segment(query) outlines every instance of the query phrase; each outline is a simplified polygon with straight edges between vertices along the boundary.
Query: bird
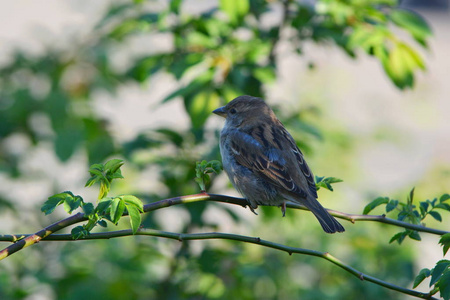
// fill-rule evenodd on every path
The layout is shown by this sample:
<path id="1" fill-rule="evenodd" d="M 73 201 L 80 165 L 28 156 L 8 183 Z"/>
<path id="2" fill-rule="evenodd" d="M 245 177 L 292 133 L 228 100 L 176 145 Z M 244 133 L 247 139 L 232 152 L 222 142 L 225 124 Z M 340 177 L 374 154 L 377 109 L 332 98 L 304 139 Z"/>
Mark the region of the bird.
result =
<path id="1" fill-rule="evenodd" d="M 220 134 L 220 151 L 222 158 L 223 168 L 235 189 L 247 200 L 250 208 L 253 212 L 260 205 L 280 206 L 284 218 L 286 211 L 286 202 L 288 201 L 301 204 L 308 208 L 318 220 L 323 229 L 326 233 L 345 232 L 344 227 L 319 203 L 313 174 L 307 164 L 302 153 L 296 144 L 293 138 L 263 99 L 247 95 L 243 95 L 234 99 L 224 106 L 215 109 L 213 113 L 226 119 Z"/>

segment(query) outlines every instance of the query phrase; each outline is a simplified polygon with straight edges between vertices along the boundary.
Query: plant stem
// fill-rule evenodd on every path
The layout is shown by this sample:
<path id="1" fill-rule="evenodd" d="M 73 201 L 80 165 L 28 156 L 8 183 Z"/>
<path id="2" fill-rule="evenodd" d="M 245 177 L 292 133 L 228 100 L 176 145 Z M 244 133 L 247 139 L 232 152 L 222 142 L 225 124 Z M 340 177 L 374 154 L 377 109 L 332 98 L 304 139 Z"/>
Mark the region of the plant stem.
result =
<path id="1" fill-rule="evenodd" d="M 250 243 L 270 248 L 286 252 L 290 255 L 294 254 L 300 254 L 319 257 L 328 261 L 338 266 L 363 281 L 368 281 L 392 290 L 419 298 L 426 299 L 436 299 L 429 293 L 423 293 L 398 286 L 366 274 L 346 264 L 329 253 L 313 250 L 288 246 L 261 239 L 258 237 L 252 237 L 240 235 L 214 232 L 208 233 L 196 233 L 190 234 L 176 233 L 150 229 L 141 229 L 137 231 L 136 235 L 154 236 L 182 241 L 195 240 L 203 240 L 216 239 L 231 240 Z M 104 232 L 98 233 L 93 233 L 76 241 L 98 239 L 108 239 L 134 235 L 132 230 L 121 230 L 119 231 Z M 74 241 L 70 234 L 53 234 L 43 239 L 43 241 Z"/>

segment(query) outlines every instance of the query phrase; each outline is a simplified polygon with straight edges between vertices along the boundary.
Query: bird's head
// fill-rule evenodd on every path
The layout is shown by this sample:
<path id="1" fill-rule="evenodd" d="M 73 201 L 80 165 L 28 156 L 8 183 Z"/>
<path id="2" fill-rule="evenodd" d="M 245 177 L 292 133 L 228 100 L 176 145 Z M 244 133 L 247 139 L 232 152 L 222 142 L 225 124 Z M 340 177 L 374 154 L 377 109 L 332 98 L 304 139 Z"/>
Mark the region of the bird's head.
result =
<path id="1" fill-rule="evenodd" d="M 244 95 L 245 96 L 240 96 L 234 99 L 226 105 L 217 109 L 212 112 L 226 119 L 226 126 L 239 127 L 246 124 L 259 120 L 266 118 L 276 118 L 273 112 L 269 106 L 260 98 Z"/>

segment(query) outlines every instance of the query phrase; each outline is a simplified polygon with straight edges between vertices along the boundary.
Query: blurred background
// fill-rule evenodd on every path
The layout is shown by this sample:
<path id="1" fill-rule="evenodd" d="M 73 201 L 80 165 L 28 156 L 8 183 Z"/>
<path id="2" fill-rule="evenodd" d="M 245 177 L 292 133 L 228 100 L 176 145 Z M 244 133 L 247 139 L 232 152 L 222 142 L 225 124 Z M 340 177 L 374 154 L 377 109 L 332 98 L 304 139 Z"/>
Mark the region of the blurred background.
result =
<path id="1" fill-rule="evenodd" d="M 450 169 L 449 75 L 450 17 L 447 1 L 402 1 L 400 10 L 397 1 L 268 1 L 260 0 L 238 1 L 31 1 L 0 2 L 0 234 L 32 233 L 66 216 L 62 207 L 46 217 L 39 208 L 50 195 L 67 190 L 95 203 L 97 190 L 84 188 L 90 164 L 113 158 L 125 159 L 124 180 L 116 181 L 111 194 L 135 194 L 147 203 L 170 197 L 200 192 L 195 182 L 195 161 L 219 159 L 218 134 L 224 120 L 209 113 L 242 93 L 262 97 L 272 106 L 298 143 L 315 175 L 340 177 L 344 182 L 335 185 L 335 192 L 319 190 L 319 198 L 325 207 L 348 213 L 361 214 L 366 204 L 380 195 L 403 201 L 414 186 L 417 200 L 433 199 L 449 191 Z M 411 299 L 367 282 L 363 282 L 335 266 L 316 258 L 294 255 L 237 242 L 209 241 L 181 242 L 148 237 L 130 237 L 103 241 L 43 242 L 11 256 L 0 263 L 0 299 L 253 299 Z M 367 274 L 409 288 L 421 268 L 431 268 L 443 255 L 436 236 L 422 235 L 422 242 L 406 240 L 401 246 L 388 240 L 401 229 L 372 222 L 344 223 L 345 234 L 325 235 L 312 214 L 289 209 L 284 219 L 278 207 L 259 208 L 257 217 L 246 209 L 218 203 L 199 203 L 162 209 L 145 215 L 144 227 L 179 232 L 223 232 L 254 236 L 291 246 L 326 251 Z M 222 173 L 212 181 L 209 192 L 238 196 Z M 428 219 L 427 226 L 448 229 L 448 214 L 443 213 L 443 223 Z M 108 230 L 129 228 L 127 223 L 108 226 Z M 417 289 L 428 292 L 427 281 Z"/>

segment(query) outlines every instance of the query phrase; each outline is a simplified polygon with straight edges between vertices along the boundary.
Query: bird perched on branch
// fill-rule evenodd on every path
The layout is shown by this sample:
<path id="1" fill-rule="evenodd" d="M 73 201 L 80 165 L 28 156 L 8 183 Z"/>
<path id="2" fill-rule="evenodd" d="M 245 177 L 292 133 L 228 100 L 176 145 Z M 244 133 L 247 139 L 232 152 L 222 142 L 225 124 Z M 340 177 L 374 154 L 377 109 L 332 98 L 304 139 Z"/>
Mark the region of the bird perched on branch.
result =
<path id="1" fill-rule="evenodd" d="M 236 98 L 226 105 L 212 112 L 226 119 L 220 138 L 220 148 L 224 169 L 233 185 L 247 200 L 252 211 L 260 205 L 280 206 L 284 217 L 286 209 L 286 201 L 302 204 L 312 211 L 326 233 L 343 232 L 344 228 L 317 200 L 317 193 L 313 175 L 295 141 L 275 115 L 271 108 L 260 98 L 245 95 Z"/>

